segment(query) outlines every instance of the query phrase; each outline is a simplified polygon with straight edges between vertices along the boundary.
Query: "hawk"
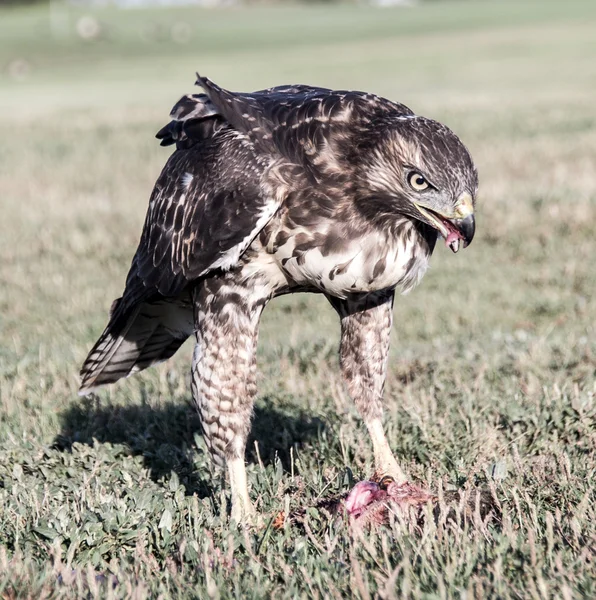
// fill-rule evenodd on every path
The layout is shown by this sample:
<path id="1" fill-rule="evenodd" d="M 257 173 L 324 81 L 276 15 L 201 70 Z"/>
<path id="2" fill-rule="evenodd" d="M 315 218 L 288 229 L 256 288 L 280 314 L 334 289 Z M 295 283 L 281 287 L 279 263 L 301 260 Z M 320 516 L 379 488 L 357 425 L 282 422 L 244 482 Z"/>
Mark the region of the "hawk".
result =
<path id="1" fill-rule="evenodd" d="M 156 134 L 162 145 L 176 145 L 152 192 L 139 246 L 133 259 L 122 296 L 113 303 L 108 325 L 88 355 L 81 370 L 81 395 L 171 357 L 190 335 L 196 336 L 191 375 L 192 398 L 200 415 L 205 441 L 215 463 L 227 466 L 232 499 L 232 518 L 238 522 L 254 514 L 247 487 L 244 457 L 256 392 L 256 350 L 260 316 L 273 297 L 296 292 L 315 292 L 324 295 L 338 313 L 341 323 L 340 365 L 349 393 L 367 426 L 373 445 L 376 471 L 402 483 L 407 480 L 391 451 L 382 426 L 382 396 L 385 379 L 395 291 L 408 292 L 422 279 L 439 235 L 454 252 L 472 242 L 475 227 L 474 208 L 479 178 L 470 154 L 456 135 L 444 125 L 413 113 L 409 108 L 373 94 L 300 85 L 279 86 L 251 93 L 231 93 L 197 74 L 197 83 L 205 93 L 184 96 L 172 109 L 170 122 Z"/>

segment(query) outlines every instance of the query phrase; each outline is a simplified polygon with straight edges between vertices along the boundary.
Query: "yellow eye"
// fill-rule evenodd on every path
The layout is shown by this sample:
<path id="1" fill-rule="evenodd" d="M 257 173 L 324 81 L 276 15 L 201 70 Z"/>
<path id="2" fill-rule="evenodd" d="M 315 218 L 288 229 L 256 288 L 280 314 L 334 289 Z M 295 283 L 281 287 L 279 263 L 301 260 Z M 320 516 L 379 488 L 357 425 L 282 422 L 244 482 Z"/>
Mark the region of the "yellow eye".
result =
<path id="1" fill-rule="evenodd" d="M 428 182 L 424 177 L 424 176 L 417 172 L 411 172 L 408 176 L 408 182 L 412 188 L 416 191 L 423 191 L 429 188 L 431 186 Z"/>

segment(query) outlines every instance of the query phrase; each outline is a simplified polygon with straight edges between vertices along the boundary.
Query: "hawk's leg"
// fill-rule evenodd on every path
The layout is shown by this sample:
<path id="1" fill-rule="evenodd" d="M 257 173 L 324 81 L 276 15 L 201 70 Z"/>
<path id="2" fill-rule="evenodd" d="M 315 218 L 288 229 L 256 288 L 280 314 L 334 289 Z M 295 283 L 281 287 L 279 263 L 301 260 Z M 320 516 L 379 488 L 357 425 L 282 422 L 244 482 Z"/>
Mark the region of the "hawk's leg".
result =
<path id="1" fill-rule="evenodd" d="M 193 399 L 200 415 L 205 441 L 215 463 L 221 466 L 227 465 L 232 499 L 232 519 L 239 523 L 255 513 L 249 498 L 244 458 L 247 439 L 250 429 L 254 398 L 256 394 L 256 349 L 260 316 L 269 297 L 265 287 L 234 282 L 232 274 L 220 278 L 207 280 L 194 292 L 196 338 L 197 342 L 193 356 L 192 377 L 192 389 Z"/>
<path id="2" fill-rule="evenodd" d="M 341 320 L 340 365 L 349 393 L 363 418 L 372 440 L 375 460 L 375 469 L 379 475 L 391 475 L 398 483 L 407 481 L 391 450 L 383 429 L 382 421 L 383 411 L 382 398 L 386 375 L 392 319 L 394 294 L 393 290 L 367 294 L 359 294 L 345 300 L 329 297 L 331 303 L 337 311 Z"/>

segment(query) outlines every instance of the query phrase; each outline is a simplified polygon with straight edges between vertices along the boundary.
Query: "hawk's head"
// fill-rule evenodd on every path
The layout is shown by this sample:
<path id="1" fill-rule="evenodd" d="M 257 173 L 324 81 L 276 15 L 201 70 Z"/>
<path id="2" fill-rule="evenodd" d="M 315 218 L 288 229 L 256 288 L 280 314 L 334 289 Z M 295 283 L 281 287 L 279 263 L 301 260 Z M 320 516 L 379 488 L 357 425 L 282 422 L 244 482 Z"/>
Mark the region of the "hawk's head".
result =
<path id="1" fill-rule="evenodd" d="M 458 251 L 461 241 L 465 247 L 472 241 L 475 229 L 474 208 L 478 185 L 478 176 L 470 154 L 458 137 L 447 127 L 433 120 L 413 115 L 406 115 L 383 119 L 376 123 L 371 136 L 359 148 L 361 157 L 366 157 L 361 165 L 360 181 L 367 190 L 368 201 L 372 192 L 375 208 L 385 214 L 404 214 L 423 222 L 437 230 L 445 239 L 446 243 L 454 252 Z"/>

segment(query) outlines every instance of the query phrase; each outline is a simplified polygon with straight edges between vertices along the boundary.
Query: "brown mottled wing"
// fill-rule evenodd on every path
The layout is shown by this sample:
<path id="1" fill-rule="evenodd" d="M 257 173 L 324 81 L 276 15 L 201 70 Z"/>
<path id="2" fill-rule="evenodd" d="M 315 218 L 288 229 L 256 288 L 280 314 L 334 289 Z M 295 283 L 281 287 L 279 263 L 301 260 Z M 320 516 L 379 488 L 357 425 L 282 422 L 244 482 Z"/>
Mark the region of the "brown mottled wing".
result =
<path id="1" fill-rule="evenodd" d="M 178 149 L 188 149 L 200 141 L 208 138 L 227 125 L 222 117 L 218 114 L 217 110 L 205 94 L 189 94 L 182 97 L 175 105 L 170 113 L 171 121 L 156 134 L 157 138 L 161 140 L 161 146 L 167 146 L 175 144 Z"/>
<path id="2" fill-rule="evenodd" d="M 154 290 L 165 296 L 177 295 L 189 281 L 200 277 L 217 268 L 227 269 L 235 264 L 242 253 L 278 208 L 278 200 L 262 196 L 259 185 L 264 166 L 244 136 L 228 127 L 223 127 L 218 133 L 184 150 L 178 150 L 170 158 L 156 183 L 150 202 L 140 243 L 132 264 L 127 284 L 134 286 L 140 281 L 144 288 Z"/>
<path id="3" fill-rule="evenodd" d="M 413 115 L 412 111 L 406 107 L 375 95 L 356 91 L 337 91 L 302 85 L 281 86 L 253 93 L 236 93 L 225 90 L 206 78 L 198 76 L 197 82 L 205 91 L 211 104 L 224 119 L 236 129 L 248 135 L 258 152 L 281 157 L 294 164 L 301 166 L 310 177 L 318 180 L 320 173 L 326 171 L 325 160 L 341 160 L 349 150 L 350 143 L 359 132 L 368 128 L 371 122 L 384 116 Z M 341 141 L 347 142 L 341 147 Z"/>
<path id="4" fill-rule="evenodd" d="M 157 138 L 161 140 L 161 146 L 176 144 L 177 148 L 187 148 L 199 141 L 208 137 L 228 124 L 206 94 L 187 94 L 178 101 L 170 112 L 171 121 L 156 134 Z M 237 95 L 246 98 L 254 99 L 267 97 L 271 101 L 285 106 L 289 98 L 306 97 L 315 93 L 331 93 L 329 89 L 303 85 L 284 85 L 270 88 L 249 94 Z"/>
<path id="5" fill-rule="evenodd" d="M 246 136 L 223 124 L 215 133 L 205 135 L 206 130 L 199 127 L 176 130 L 176 135 L 182 135 L 185 148 L 175 150 L 158 179 L 152 194 L 140 242 L 129 272 L 123 296 L 115 302 L 108 325 L 90 352 L 81 370 L 81 395 L 100 387 L 170 357 L 193 331 L 193 312 L 187 287 L 189 282 L 216 269 L 228 269 L 235 264 L 244 251 L 277 209 L 281 200 L 261 194 L 260 182 L 264 161 L 255 155 L 252 146 Z"/>

